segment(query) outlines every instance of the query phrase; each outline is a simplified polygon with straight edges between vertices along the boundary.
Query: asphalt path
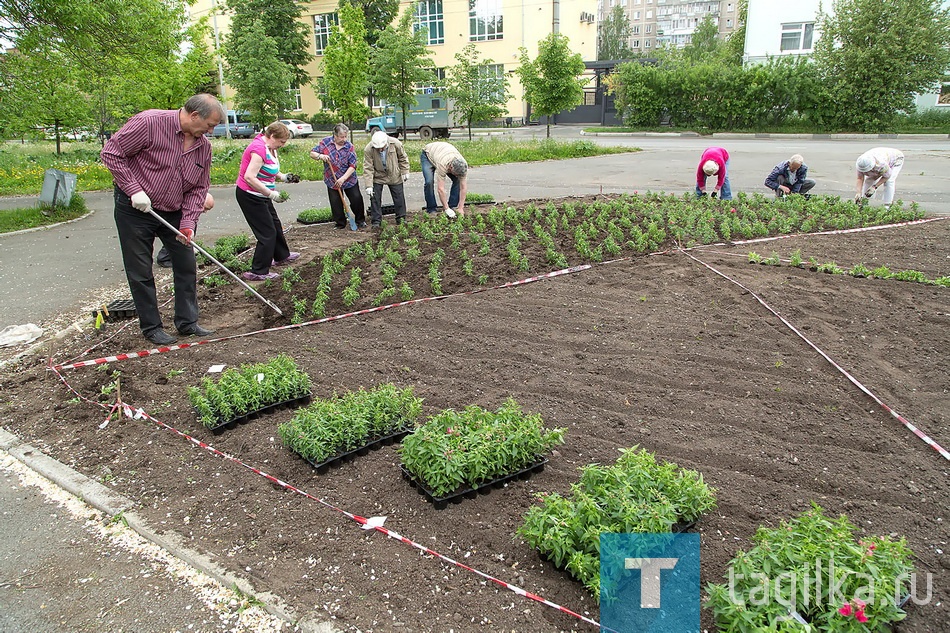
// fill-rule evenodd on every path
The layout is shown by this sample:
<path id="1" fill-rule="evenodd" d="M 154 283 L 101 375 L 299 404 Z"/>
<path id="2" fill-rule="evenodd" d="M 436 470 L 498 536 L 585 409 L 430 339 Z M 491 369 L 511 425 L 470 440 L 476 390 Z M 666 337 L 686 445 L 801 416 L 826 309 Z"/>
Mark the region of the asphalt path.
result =
<path id="1" fill-rule="evenodd" d="M 679 194 L 692 190 L 699 156 L 703 149 L 716 144 L 730 150 L 730 178 L 733 192 L 767 192 L 762 183 L 774 164 L 801 152 L 817 185 L 813 193 L 853 196 L 854 181 L 853 162 L 860 153 L 876 145 L 898 146 L 907 157 L 897 185 L 898 198 L 916 202 L 931 214 L 950 215 L 950 142 L 943 136 L 892 139 L 848 138 L 752 138 L 740 135 L 717 135 L 713 138 L 672 135 L 624 136 L 582 135 L 579 127 L 554 126 L 551 135 L 561 139 L 585 139 L 599 144 L 640 148 L 641 152 L 579 159 L 510 164 L 472 168 L 469 177 L 469 191 L 493 195 L 497 201 L 518 200 L 603 193 L 668 192 Z M 0 327 L 29 323 L 43 324 L 58 315 L 112 299 L 125 282 L 114 223 L 112 193 L 107 191 L 82 194 L 93 214 L 76 222 L 24 233 L 0 235 Z M 207 243 L 223 235 L 250 232 L 235 201 L 231 185 L 212 188 L 217 203 L 215 209 L 201 218 L 198 237 Z M 328 206 L 327 191 L 321 180 L 282 186 L 291 193 L 291 200 L 276 207 L 285 226 L 293 224 L 300 210 Z M 417 212 L 424 205 L 421 173 L 412 173 L 406 189 L 409 212 Z M 545 127 L 529 127 L 498 135 L 499 140 L 545 137 Z M 35 204 L 35 198 L 0 198 L 0 209 Z"/>

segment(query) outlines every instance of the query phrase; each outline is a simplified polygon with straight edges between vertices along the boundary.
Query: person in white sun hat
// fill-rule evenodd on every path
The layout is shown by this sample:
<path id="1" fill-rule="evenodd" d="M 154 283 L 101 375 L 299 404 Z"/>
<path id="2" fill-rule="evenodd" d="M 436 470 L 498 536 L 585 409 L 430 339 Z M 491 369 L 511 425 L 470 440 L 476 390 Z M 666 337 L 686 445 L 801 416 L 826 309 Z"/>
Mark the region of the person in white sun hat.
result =
<path id="1" fill-rule="evenodd" d="M 884 189 L 882 198 L 885 206 L 889 207 L 894 198 L 896 190 L 896 180 L 904 162 L 904 156 L 902 152 L 894 148 L 878 147 L 869 150 L 859 156 L 855 163 L 856 175 L 856 189 L 855 202 L 859 202 L 866 198 L 872 198 L 882 185 Z"/>
<path id="2" fill-rule="evenodd" d="M 409 159 L 401 142 L 382 131 L 377 131 L 372 135 L 371 140 L 364 149 L 363 160 L 364 179 L 366 186 L 366 193 L 370 199 L 371 227 L 380 228 L 382 221 L 381 197 L 384 185 L 388 185 L 395 209 L 396 225 L 401 224 L 406 215 L 406 205 L 404 191 L 404 184 L 409 178 Z"/>

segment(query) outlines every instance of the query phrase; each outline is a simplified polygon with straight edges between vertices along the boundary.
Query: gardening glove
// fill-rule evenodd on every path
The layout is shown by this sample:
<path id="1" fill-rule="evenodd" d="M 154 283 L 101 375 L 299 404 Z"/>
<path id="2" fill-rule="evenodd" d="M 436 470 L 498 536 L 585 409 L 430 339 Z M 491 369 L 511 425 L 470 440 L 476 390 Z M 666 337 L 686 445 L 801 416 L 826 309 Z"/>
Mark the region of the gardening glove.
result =
<path id="1" fill-rule="evenodd" d="M 281 197 L 280 193 L 278 191 L 274 190 L 269 193 L 269 199 L 275 203 L 280 203 L 284 201 Z"/>
<path id="2" fill-rule="evenodd" d="M 194 230 L 189 228 L 184 228 L 179 230 L 182 236 L 176 236 L 176 239 L 180 242 L 187 245 L 191 243 L 194 237 Z"/>
<path id="3" fill-rule="evenodd" d="M 445 211 L 445 215 L 450 219 L 455 219 L 457 216 L 456 212 L 452 209 L 450 208 L 446 208 Z"/>
<path id="4" fill-rule="evenodd" d="M 285 175 L 285 182 L 295 184 L 300 182 L 300 175 L 289 173 Z"/>
<path id="5" fill-rule="evenodd" d="M 402 175 L 402 180 L 404 183 L 408 181 L 409 176 L 408 173 Z"/>
<path id="6" fill-rule="evenodd" d="M 368 187 L 366 187 L 366 193 L 369 198 L 373 198 L 374 194 L 374 191 L 372 186 Z"/>
<path id="7" fill-rule="evenodd" d="M 131 203 L 134 208 L 145 213 L 149 212 L 151 208 L 151 202 L 149 196 L 143 191 L 141 191 L 131 196 Z"/>
<path id="8" fill-rule="evenodd" d="M 711 198 L 717 198 L 718 194 L 718 192 L 716 191 L 714 191 L 710 194 Z"/>
<path id="9" fill-rule="evenodd" d="M 863 201 L 863 196 L 860 194 L 856 194 L 854 198 L 854 202 L 860 205 Z"/>
<path id="10" fill-rule="evenodd" d="M 868 189 L 868 191 L 863 195 L 868 198 L 872 198 L 877 190 L 877 186 L 873 186 Z"/>

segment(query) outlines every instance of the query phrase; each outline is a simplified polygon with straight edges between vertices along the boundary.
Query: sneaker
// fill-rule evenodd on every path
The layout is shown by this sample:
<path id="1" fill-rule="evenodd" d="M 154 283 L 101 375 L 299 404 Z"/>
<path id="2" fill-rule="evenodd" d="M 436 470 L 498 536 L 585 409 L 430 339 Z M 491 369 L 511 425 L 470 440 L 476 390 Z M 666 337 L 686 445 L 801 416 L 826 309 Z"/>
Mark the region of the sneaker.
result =
<path id="1" fill-rule="evenodd" d="M 279 275 L 274 272 L 270 272 L 263 275 L 257 274 L 249 271 L 242 274 L 242 276 L 245 280 L 252 281 L 262 281 L 279 278 Z"/>
<path id="2" fill-rule="evenodd" d="M 450 208 L 446 208 L 445 211 L 445 215 L 450 219 L 455 219 L 457 216 L 456 212 L 452 209 Z"/>
<path id="3" fill-rule="evenodd" d="M 357 228 L 359 229 L 363 229 L 367 227 L 367 225 L 365 222 L 361 222 L 357 224 Z"/>
<path id="4" fill-rule="evenodd" d="M 279 266 L 287 265 L 295 261 L 300 258 L 300 253 L 296 252 L 290 252 L 289 256 L 283 260 L 277 261 L 272 261 L 272 265 Z"/>

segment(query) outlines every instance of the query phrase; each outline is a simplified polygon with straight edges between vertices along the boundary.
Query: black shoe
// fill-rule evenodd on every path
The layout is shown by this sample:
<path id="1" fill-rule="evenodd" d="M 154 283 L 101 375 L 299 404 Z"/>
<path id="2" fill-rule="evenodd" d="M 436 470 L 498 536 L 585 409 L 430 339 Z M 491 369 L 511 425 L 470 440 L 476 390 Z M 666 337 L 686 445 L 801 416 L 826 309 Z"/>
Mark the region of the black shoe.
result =
<path id="1" fill-rule="evenodd" d="M 161 267 L 166 268 L 172 268 L 172 263 L 171 256 L 165 247 L 162 247 L 159 252 L 156 259 L 156 263 Z"/>
<path id="2" fill-rule="evenodd" d="M 360 229 L 366 228 L 367 226 L 366 222 L 361 222 L 357 224 L 357 228 Z"/>
<path id="3" fill-rule="evenodd" d="M 177 339 L 167 333 L 163 329 L 159 328 L 144 334 L 145 338 L 156 345 L 163 346 L 174 344 Z"/>
<path id="4" fill-rule="evenodd" d="M 214 333 L 214 331 L 206 329 L 196 324 L 185 330 L 179 330 L 180 334 L 187 336 L 208 336 Z"/>
<path id="5" fill-rule="evenodd" d="M 334 228 L 338 230 L 347 228 L 347 225 L 335 225 Z"/>

